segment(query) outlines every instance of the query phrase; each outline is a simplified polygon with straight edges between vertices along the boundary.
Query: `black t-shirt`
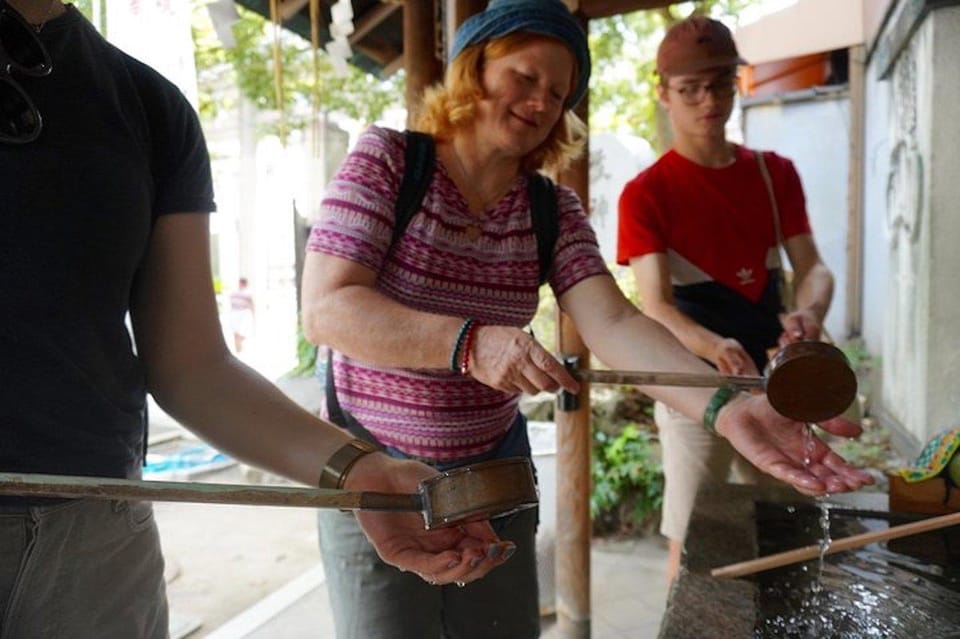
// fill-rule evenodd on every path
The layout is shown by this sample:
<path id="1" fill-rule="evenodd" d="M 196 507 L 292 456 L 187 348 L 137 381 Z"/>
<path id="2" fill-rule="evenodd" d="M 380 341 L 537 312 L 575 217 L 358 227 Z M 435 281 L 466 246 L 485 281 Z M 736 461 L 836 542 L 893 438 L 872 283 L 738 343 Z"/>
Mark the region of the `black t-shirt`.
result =
<path id="1" fill-rule="evenodd" d="M 53 73 L 43 78 L 14 77 L 34 101 L 43 118 L 43 130 L 38 139 L 25 145 L 0 144 L 0 470 L 123 477 L 134 473 L 142 457 L 145 413 L 145 378 L 126 325 L 129 303 L 147 250 L 152 226 L 158 216 L 173 213 L 207 213 L 215 209 L 208 154 L 196 114 L 177 88 L 153 70 L 107 43 L 75 8 L 69 6 L 66 14 L 48 23 L 39 35 L 52 56 Z"/>

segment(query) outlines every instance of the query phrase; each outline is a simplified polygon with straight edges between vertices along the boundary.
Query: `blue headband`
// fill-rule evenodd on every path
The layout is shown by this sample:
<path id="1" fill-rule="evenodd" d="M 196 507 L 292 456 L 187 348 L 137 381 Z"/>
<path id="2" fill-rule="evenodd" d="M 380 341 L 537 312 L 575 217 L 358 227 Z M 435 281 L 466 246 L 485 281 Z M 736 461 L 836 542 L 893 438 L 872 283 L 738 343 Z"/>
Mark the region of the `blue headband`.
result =
<path id="1" fill-rule="evenodd" d="M 528 32 L 548 36 L 560 40 L 571 50 L 577 62 L 579 77 L 566 103 L 567 108 L 573 108 L 586 93 L 591 70 L 590 57 L 586 35 L 578 22 L 563 3 L 558 0 L 492 0 L 486 10 L 467 19 L 456 32 L 450 56 L 451 61 L 467 47 L 516 32 Z"/>

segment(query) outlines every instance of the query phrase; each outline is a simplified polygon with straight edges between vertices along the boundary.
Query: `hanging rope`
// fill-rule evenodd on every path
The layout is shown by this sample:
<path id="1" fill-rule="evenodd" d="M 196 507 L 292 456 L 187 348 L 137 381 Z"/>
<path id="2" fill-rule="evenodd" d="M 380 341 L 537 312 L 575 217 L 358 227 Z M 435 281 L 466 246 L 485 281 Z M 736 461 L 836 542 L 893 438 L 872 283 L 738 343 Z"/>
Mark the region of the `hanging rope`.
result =
<path id="1" fill-rule="evenodd" d="M 311 99 L 311 120 L 312 124 L 311 131 L 311 152 L 314 159 L 320 156 L 319 139 L 320 87 L 319 52 L 319 29 L 320 13 L 319 0 L 310 0 L 309 7 L 311 34 L 313 81 Z"/>
<path id="2" fill-rule="evenodd" d="M 279 7 L 280 0 L 270 0 L 270 16 L 273 27 L 274 84 L 276 105 L 279 115 L 279 135 L 282 145 L 286 146 L 286 127 L 282 78 L 282 65 L 281 44 L 282 20 L 280 16 Z"/>

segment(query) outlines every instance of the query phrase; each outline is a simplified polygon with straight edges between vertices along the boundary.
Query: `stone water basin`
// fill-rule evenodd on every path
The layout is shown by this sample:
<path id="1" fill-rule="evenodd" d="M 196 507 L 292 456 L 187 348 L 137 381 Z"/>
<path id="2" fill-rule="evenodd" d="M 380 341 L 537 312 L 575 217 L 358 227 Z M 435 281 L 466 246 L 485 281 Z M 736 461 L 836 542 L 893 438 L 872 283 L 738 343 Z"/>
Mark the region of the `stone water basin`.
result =
<path id="1" fill-rule="evenodd" d="M 708 572 L 713 568 L 819 542 L 821 538 L 820 511 L 817 502 L 788 489 L 772 487 L 723 486 L 702 494 L 698 499 L 685 546 L 682 572 L 669 596 L 660 634 L 661 639 L 695 638 L 700 639 L 859 639 L 863 638 L 904 639 L 960 638 L 960 528 L 954 527 L 826 556 L 821 574 L 817 559 L 737 579 L 712 578 Z M 830 496 L 830 535 L 835 539 L 913 521 L 918 516 L 888 511 L 886 493 L 864 493 Z"/>

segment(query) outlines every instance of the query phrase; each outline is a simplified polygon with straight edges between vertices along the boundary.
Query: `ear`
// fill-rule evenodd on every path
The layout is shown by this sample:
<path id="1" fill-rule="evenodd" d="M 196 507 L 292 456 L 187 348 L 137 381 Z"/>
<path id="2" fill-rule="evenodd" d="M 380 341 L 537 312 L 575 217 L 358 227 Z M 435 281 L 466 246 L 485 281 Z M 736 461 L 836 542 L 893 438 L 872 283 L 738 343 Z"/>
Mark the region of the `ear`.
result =
<path id="1" fill-rule="evenodd" d="M 665 110 L 669 110 L 670 104 L 669 96 L 669 92 L 666 86 L 659 82 L 656 86 L 657 98 L 661 105 Z"/>

